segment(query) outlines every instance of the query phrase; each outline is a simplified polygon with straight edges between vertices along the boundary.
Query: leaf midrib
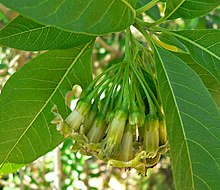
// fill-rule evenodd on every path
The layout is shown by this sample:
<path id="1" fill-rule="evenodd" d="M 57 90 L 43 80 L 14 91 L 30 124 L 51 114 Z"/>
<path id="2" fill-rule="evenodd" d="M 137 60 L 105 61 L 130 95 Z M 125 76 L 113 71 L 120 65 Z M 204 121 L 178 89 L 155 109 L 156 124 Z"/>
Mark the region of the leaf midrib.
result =
<path id="1" fill-rule="evenodd" d="M 183 135 L 186 146 L 187 153 L 189 160 L 189 166 L 191 175 L 189 176 L 191 176 L 192 184 L 192 189 L 195 189 L 194 186 L 193 172 L 192 168 L 191 159 L 188 146 L 188 142 L 184 132 L 182 118 L 181 120 L 181 115 L 179 109 L 177 109 L 178 107 L 178 105 L 176 101 L 172 87 L 172 86 L 169 80 L 167 80 L 168 84 L 170 88 L 170 89 L 173 99 L 177 112 L 179 120 L 180 121 Z M 156 46 L 154 46 L 157 53 L 159 59 L 163 68 L 163 70 L 165 74 L 167 79 L 169 79 L 168 75 L 165 68 L 164 69 L 164 64 L 161 58 Z"/>
<path id="2" fill-rule="evenodd" d="M 162 29 L 163 32 L 177 37 L 188 42 L 197 47 L 200 48 L 207 53 L 208 53 L 213 56 L 217 59 L 220 60 L 220 57 L 217 56 L 206 48 L 197 43 L 196 43 L 193 41 L 179 34 L 175 33 L 171 32 L 173 31 L 167 31 L 169 30 Z M 211 74 L 211 75 L 216 81 L 220 82 L 220 80 L 206 68 L 201 64 L 198 64 L 209 73 Z M 198 65 L 197 61 L 196 62 Z"/>
<path id="3" fill-rule="evenodd" d="M 47 100 L 43 107 L 42 107 L 36 115 L 28 126 L 20 137 L 15 143 L 14 145 L 6 156 L 2 163 L 1 162 L 0 169 L 1 169 L 6 161 L 7 161 L 7 159 L 10 155 L 12 151 L 16 148 L 17 145 L 25 135 L 28 130 L 29 130 L 32 125 L 48 104 L 49 102 L 52 98 L 64 80 L 73 66 L 78 60 L 87 48 L 93 41 L 92 39 L 91 41 L 86 44 L 85 45 L 79 53 L 75 58 L 63 76 L 60 81 L 57 85 L 53 92 Z"/>
<path id="4" fill-rule="evenodd" d="M 179 34 L 171 32 L 172 31 L 166 31 L 172 35 L 177 36 L 177 37 L 182 39 L 194 45 L 199 48 L 200 48 L 214 57 L 219 60 L 220 60 L 220 57 L 219 57 L 212 52 L 201 45 L 191 40 L 190 39 L 183 36 Z"/>

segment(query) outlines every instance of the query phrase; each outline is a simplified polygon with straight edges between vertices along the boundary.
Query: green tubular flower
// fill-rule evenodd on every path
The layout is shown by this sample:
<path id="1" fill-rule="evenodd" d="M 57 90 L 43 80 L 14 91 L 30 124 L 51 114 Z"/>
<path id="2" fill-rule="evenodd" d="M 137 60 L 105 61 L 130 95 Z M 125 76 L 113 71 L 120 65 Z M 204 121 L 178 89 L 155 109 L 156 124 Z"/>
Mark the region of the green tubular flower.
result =
<path id="1" fill-rule="evenodd" d="M 103 140 L 102 145 L 102 149 L 105 155 L 110 158 L 111 157 L 116 156 L 117 152 L 118 153 L 122 139 L 123 134 L 127 117 L 127 112 L 122 110 L 117 110 L 113 119 L 109 126 L 106 138 Z"/>
<path id="2" fill-rule="evenodd" d="M 95 119 L 93 124 L 89 132 L 88 133 L 87 137 L 90 143 L 99 143 L 103 137 L 104 133 L 106 129 L 107 125 L 105 121 L 104 117 L 97 116 Z"/>
<path id="3" fill-rule="evenodd" d="M 144 148 L 147 153 L 149 153 L 149 158 L 155 157 L 156 154 L 159 147 L 159 121 L 157 117 L 158 116 L 152 115 L 148 115 L 145 121 L 144 128 L 145 129 L 144 134 L 144 143 L 143 141 Z"/>
<path id="4" fill-rule="evenodd" d="M 84 130 L 84 134 L 87 135 L 92 126 L 98 111 L 98 107 L 95 101 L 94 104 L 93 104 L 91 109 L 87 115 L 86 115 L 84 120 L 83 122 Z"/>
<path id="5" fill-rule="evenodd" d="M 166 144 L 167 142 L 167 133 L 166 126 L 166 122 L 164 118 L 163 116 L 163 118 L 159 120 L 159 145 L 161 146 Z"/>
<path id="6" fill-rule="evenodd" d="M 67 117 L 65 121 L 66 121 L 66 122 L 70 127 L 73 131 L 78 131 L 79 127 L 80 127 L 85 116 L 90 110 L 91 106 L 91 104 L 87 102 L 82 99 L 83 100 L 79 100 L 79 102 L 78 102 L 76 107 L 75 110 L 73 110 L 71 114 Z"/>
<path id="7" fill-rule="evenodd" d="M 84 118 L 82 125 L 83 123 L 84 129 L 84 133 L 85 135 L 88 134 L 88 133 L 92 126 L 95 119 L 96 114 L 97 116 L 97 111 L 93 110 L 92 110 L 86 115 L 85 120 Z"/>
<path id="8" fill-rule="evenodd" d="M 106 119 L 106 121 L 108 124 L 112 122 L 113 118 L 114 118 L 115 112 L 114 110 L 110 110 L 107 114 Z"/>
<path id="9" fill-rule="evenodd" d="M 131 92 L 129 93 L 131 94 L 130 101 L 130 106 L 129 121 L 130 125 L 137 125 L 138 127 L 143 126 L 145 119 L 145 107 L 142 99 L 140 93 L 139 88 L 136 87 L 137 80 L 136 80 L 135 76 L 132 76 L 131 79 L 131 85 L 128 86 L 131 88 L 129 88 Z"/>
<path id="10" fill-rule="evenodd" d="M 121 146 L 119 156 L 118 154 L 118 159 L 122 161 L 126 161 L 126 162 L 133 159 L 134 158 L 133 145 L 133 136 L 135 132 L 135 126 L 133 126 L 127 123 L 124 130 L 124 134 L 123 134 Z"/>

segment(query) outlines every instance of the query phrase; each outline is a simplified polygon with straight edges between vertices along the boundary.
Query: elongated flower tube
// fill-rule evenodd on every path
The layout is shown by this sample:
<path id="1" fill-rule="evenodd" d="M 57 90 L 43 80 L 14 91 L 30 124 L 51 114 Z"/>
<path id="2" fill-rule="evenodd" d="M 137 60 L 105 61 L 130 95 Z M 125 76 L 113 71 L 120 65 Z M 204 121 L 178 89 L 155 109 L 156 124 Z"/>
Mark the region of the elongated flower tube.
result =
<path id="1" fill-rule="evenodd" d="M 149 158 L 152 158 L 156 156 L 158 148 L 159 148 L 159 121 L 157 117 L 157 116 L 149 114 L 146 119 L 145 121 L 144 128 L 145 129 L 144 134 L 144 141 L 143 143 L 145 151 L 149 154 Z"/>
<path id="2" fill-rule="evenodd" d="M 82 100 L 84 99 L 78 101 L 77 106 L 76 106 L 75 110 L 73 110 L 71 114 L 67 117 L 65 121 L 66 121 L 66 122 L 70 127 L 73 131 L 78 131 L 79 127 L 80 127 L 85 116 L 89 111 L 91 107 L 91 104 L 90 104 L 86 102 Z"/>
<path id="3" fill-rule="evenodd" d="M 159 120 L 159 145 L 162 146 L 160 145 L 165 145 L 167 142 L 167 133 L 166 126 L 166 122 L 164 118 L 163 116 L 163 118 Z"/>
<path id="4" fill-rule="evenodd" d="M 106 156 L 110 158 L 115 156 L 118 152 L 119 151 L 125 126 L 126 121 L 128 116 L 127 112 L 122 110 L 117 110 L 113 119 L 109 126 L 106 138 L 103 141 L 102 145 L 102 149 Z"/>
<path id="5" fill-rule="evenodd" d="M 114 110 L 110 110 L 107 114 L 106 117 L 106 121 L 108 124 L 112 122 L 113 118 L 114 118 L 115 112 Z"/>
<path id="6" fill-rule="evenodd" d="M 98 111 L 98 108 L 96 104 L 93 104 L 91 109 L 87 115 L 86 115 L 84 120 L 83 122 L 84 130 L 84 134 L 87 135 L 93 124 Z"/>
<path id="7" fill-rule="evenodd" d="M 99 116 L 97 117 L 96 117 L 92 126 L 87 136 L 88 139 L 90 143 L 99 143 L 103 137 L 104 133 L 106 129 L 107 125 L 104 118 Z"/>
<path id="8" fill-rule="evenodd" d="M 121 147 L 120 148 L 120 152 L 118 156 L 118 159 L 122 161 L 126 161 L 126 162 L 134 158 L 133 145 L 133 136 L 135 133 L 135 126 L 133 126 L 128 123 L 127 123 L 125 127 L 124 132 L 122 139 Z"/>

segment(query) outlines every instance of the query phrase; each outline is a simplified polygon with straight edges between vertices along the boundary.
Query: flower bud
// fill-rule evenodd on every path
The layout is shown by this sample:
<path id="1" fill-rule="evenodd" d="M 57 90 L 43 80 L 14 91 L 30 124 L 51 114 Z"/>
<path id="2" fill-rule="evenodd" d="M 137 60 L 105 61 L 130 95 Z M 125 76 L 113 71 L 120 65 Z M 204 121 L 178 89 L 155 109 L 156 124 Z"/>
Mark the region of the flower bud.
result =
<path id="1" fill-rule="evenodd" d="M 72 112 L 66 119 L 66 123 L 70 126 L 72 130 L 77 131 L 78 131 L 78 130 L 81 125 L 82 121 L 87 113 L 88 113 L 91 107 L 91 104 L 88 103 L 84 101 L 80 100 L 77 104 L 76 108 Z"/>
<path id="2" fill-rule="evenodd" d="M 159 147 L 159 130 L 158 132 L 159 126 L 159 121 L 157 117 L 156 116 L 148 115 L 145 121 L 144 128 L 145 129 L 144 134 L 144 143 L 143 141 L 144 148 L 147 153 L 149 153 L 149 158 L 155 157 L 158 149 Z"/>
<path id="3" fill-rule="evenodd" d="M 88 133 L 87 137 L 90 143 L 99 143 L 103 137 L 104 133 L 106 129 L 107 125 L 103 117 L 98 117 L 100 116 L 96 117 L 92 126 L 89 132 Z"/>
<path id="4" fill-rule="evenodd" d="M 123 134 L 127 117 L 127 112 L 119 110 L 117 111 L 116 111 L 115 115 L 112 121 L 109 126 L 106 138 L 103 140 L 102 147 L 103 151 L 107 157 L 112 157 L 116 155 L 116 153 L 118 153 L 122 139 Z"/>
<path id="5" fill-rule="evenodd" d="M 134 158 L 133 147 L 133 135 L 135 132 L 135 126 L 133 126 L 127 123 L 125 127 L 124 134 L 123 134 L 121 146 L 120 151 L 118 156 L 118 160 L 125 161 L 127 162 L 128 161 Z"/>
<path id="6" fill-rule="evenodd" d="M 159 121 L 159 145 L 161 146 L 166 144 L 167 142 L 167 135 L 166 126 L 166 122 L 164 118 L 160 120 Z"/>
<path id="7" fill-rule="evenodd" d="M 98 111 L 98 109 L 97 105 L 93 105 L 91 109 L 87 115 L 86 115 L 84 120 L 83 122 L 84 130 L 84 134 L 87 135 L 92 126 Z"/>

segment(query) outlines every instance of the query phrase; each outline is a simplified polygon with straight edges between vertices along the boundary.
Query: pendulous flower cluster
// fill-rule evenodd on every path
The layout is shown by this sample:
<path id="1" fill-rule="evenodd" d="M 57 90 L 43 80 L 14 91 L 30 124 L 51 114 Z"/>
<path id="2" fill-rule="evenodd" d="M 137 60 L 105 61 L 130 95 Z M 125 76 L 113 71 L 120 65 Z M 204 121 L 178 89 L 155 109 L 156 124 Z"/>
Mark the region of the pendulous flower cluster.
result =
<path id="1" fill-rule="evenodd" d="M 74 139 L 75 143 L 73 147 L 73 151 L 79 150 L 83 154 L 95 156 L 113 166 L 127 169 L 134 168 L 140 173 L 145 175 L 148 168 L 155 166 L 162 155 L 168 151 L 168 146 L 166 130 L 166 124 L 160 100 L 160 96 L 158 91 L 155 77 L 148 72 L 149 68 L 133 64 L 132 61 L 125 60 L 110 67 L 95 79 L 91 83 L 88 87 L 84 89 L 74 111 L 64 120 L 59 113 L 56 105 L 51 109 L 55 116 L 52 123 L 56 124 L 57 128 L 64 137 L 70 137 Z"/>

